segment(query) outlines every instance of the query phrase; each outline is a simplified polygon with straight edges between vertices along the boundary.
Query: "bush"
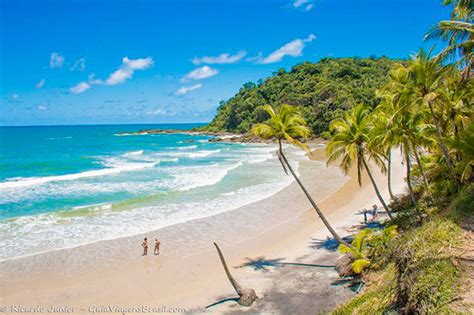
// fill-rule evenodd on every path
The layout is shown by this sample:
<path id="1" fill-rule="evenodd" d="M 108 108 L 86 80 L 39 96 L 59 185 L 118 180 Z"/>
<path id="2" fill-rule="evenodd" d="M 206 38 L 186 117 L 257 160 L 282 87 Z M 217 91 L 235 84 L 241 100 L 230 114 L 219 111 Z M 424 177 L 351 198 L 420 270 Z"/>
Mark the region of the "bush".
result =
<path id="1" fill-rule="evenodd" d="M 470 230 L 474 230 L 474 184 L 471 184 L 459 192 L 453 201 L 448 209 L 450 217 L 461 225 L 466 227 Z"/>

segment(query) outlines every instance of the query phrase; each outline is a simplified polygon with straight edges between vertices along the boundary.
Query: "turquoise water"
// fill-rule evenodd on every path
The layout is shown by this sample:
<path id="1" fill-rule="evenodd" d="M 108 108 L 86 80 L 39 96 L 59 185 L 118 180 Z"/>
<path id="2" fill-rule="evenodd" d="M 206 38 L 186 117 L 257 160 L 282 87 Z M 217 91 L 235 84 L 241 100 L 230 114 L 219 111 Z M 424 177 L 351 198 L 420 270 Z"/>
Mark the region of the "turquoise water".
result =
<path id="1" fill-rule="evenodd" d="M 154 135 L 120 135 L 120 133 L 156 128 L 165 129 L 189 129 L 198 125 L 122 125 L 110 126 L 1 127 L 0 134 L 0 260 L 67 247 L 76 246 L 99 240 L 137 234 L 174 224 L 227 211 L 272 195 L 290 183 L 291 179 L 284 175 L 275 157 L 275 147 L 271 145 L 258 145 L 208 142 L 209 136 L 184 134 Z M 301 158 L 301 154 L 293 153 L 295 158 Z"/>

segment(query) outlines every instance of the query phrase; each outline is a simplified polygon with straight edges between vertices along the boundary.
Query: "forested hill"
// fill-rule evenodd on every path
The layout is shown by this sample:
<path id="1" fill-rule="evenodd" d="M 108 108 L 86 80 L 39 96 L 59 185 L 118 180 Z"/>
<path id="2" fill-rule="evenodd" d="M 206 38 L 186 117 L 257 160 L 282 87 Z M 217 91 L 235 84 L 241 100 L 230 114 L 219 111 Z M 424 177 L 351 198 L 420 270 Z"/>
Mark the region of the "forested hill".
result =
<path id="1" fill-rule="evenodd" d="M 227 101 L 220 103 L 217 114 L 209 125 L 205 128 L 210 131 L 248 132 L 254 123 L 263 121 L 268 117 L 259 106 L 267 104 L 277 106 L 284 103 L 300 106 L 300 110 L 314 134 L 318 135 L 327 130 L 330 120 L 340 116 L 344 111 L 361 102 L 367 103 L 373 106 L 378 104 L 379 100 L 376 96 L 376 89 L 380 87 L 387 82 L 389 70 L 395 61 L 383 57 L 381 58 L 324 58 L 316 63 L 305 62 L 294 66 L 288 73 L 282 68 L 270 77 L 256 84 L 251 82 L 244 84 L 237 94 Z"/>

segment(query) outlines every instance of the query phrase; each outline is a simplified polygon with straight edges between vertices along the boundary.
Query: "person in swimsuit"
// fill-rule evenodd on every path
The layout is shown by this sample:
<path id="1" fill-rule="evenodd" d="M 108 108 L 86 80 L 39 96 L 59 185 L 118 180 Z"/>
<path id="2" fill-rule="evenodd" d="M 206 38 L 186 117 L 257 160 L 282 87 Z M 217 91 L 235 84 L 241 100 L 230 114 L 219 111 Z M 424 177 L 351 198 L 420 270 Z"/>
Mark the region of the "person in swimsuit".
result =
<path id="1" fill-rule="evenodd" d="M 147 238 L 144 238 L 144 240 L 142 244 L 143 250 L 143 256 L 146 255 L 147 255 L 148 245 Z"/>
<path id="2" fill-rule="evenodd" d="M 367 224 L 367 220 L 368 220 L 367 216 L 368 210 L 365 208 L 363 209 L 364 223 Z"/>
<path id="3" fill-rule="evenodd" d="M 372 211 L 373 221 L 377 221 L 378 217 L 378 209 L 377 205 L 374 204 L 372 207 L 373 208 Z"/>
<path id="4" fill-rule="evenodd" d="M 155 244 L 154 253 L 155 255 L 159 255 L 160 245 L 161 244 L 159 240 L 157 239 L 155 239 Z"/>

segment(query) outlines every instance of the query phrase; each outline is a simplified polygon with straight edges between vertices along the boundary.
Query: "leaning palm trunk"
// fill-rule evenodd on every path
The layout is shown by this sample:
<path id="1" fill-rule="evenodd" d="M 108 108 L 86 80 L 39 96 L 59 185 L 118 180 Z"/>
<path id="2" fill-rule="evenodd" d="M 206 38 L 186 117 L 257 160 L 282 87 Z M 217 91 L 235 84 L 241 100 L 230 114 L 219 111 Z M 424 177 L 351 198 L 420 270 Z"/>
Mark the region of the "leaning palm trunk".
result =
<path id="1" fill-rule="evenodd" d="M 409 155 L 408 148 L 405 148 L 405 153 L 406 169 L 407 173 L 406 174 L 407 178 L 407 182 L 409 190 L 410 198 L 413 205 L 414 206 L 416 206 L 416 201 L 413 190 L 411 179 L 411 163 Z"/>
<path id="2" fill-rule="evenodd" d="M 331 234 L 339 243 L 344 245 L 352 249 L 352 246 L 343 240 L 332 227 L 328 221 L 325 217 L 321 210 L 317 205 L 298 177 L 292 168 L 283 152 L 281 144 L 281 140 L 279 140 L 279 154 L 284 163 L 283 167 L 284 169 L 289 168 L 288 169 L 308 199 L 322 221 Z"/>
<path id="3" fill-rule="evenodd" d="M 426 175 L 424 171 L 424 168 L 421 162 L 419 155 L 415 146 L 413 146 L 413 149 L 416 161 L 419 169 L 422 176 L 425 188 L 428 193 L 428 185 L 429 187 L 428 181 Z"/>
<path id="4" fill-rule="evenodd" d="M 392 151 L 389 147 L 387 157 L 388 155 L 387 162 L 387 176 L 388 188 L 391 199 L 395 202 L 396 198 L 393 193 L 392 189 L 391 180 L 391 165 L 392 157 L 391 159 Z"/>
<path id="5" fill-rule="evenodd" d="M 258 297 L 253 289 L 243 287 L 239 284 L 231 274 L 227 266 L 226 262 L 222 253 L 218 245 L 214 241 L 214 246 L 216 247 L 219 257 L 224 268 L 226 274 L 230 282 L 239 296 L 238 304 L 244 306 L 250 306 Z"/>
<path id="6" fill-rule="evenodd" d="M 365 168 L 368 174 L 375 191 L 377 196 L 379 200 L 382 204 L 390 219 L 394 219 L 393 218 L 392 214 L 381 195 L 377 185 L 371 173 L 367 163 L 364 157 L 362 157 L 362 161 Z"/>
<path id="7" fill-rule="evenodd" d="M 455 181 L 457 180 L 455 170 L 453 165 L 449 156 L 449 153 L 443 139 L 438 119 L 436 118 L 432 105 L 430 101 L 428 101 L 428 107 L 429 107 L 432 118 L 435 125 L 438 139 L 440 142 L 440 146 L 447 164 L 449 168 L 451 175 Z"/>

